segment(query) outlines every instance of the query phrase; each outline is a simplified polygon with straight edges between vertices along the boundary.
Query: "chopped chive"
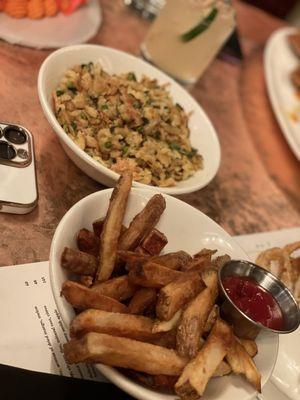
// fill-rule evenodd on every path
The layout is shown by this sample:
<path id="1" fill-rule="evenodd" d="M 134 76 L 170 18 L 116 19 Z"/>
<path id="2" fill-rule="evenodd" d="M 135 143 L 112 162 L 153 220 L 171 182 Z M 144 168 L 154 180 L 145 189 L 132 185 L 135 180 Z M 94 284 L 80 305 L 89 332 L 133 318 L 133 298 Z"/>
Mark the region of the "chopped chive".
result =
<path id="1" fill-rule="evenodd" d="M 73 121 L 72 120 L 71 125 L 74 131 L 77 131 L 77 124 Z"/>
<path id="2" fill-rule="evenodd" d="M 141 103 L 138 101 L 137 101 L 133 103 L 133 107 L 137 109 L 140 109 L 141 107 Z"/>
<path id="3" fill-rule="evenodd" d="M 109 108 L 107 104 L 102 104 L 104 105 L 101 105 L 100 109 L 101 107 L 101 110 L 107 110 Z"/>
<path id="4" fill-rule="evenodd" d="M 64 91 L 59 89 L 57 91 L 56 89 L 56 94 L 58 97 L 64 94 Z"/>
<path id="5" fill-rule="evenodd" d="M 128 152 L 129 148 L 129 146 L 124 146 L 122 149 L 122 154 L 124 155 Z"/>
<path id="6" fill-rule="evenodd" d="M 127 80 L 132 81 L 137 81 L 136 76 L 133 72 L 129 72 L 127 75 Z"/>
<path id="7" fill-rule="evenodd" d="M 108 142 L 105 142 L 104 146 L 106 146 L 104 147 L 108 149 L 112 147 L 112 143 L 110 141 L 106 141 Z"/>
<path id="8" fill-rule="evenodd" d="M 72 91 L 75 95 L 77 93 L 77 89 L 74 85 L 73 83 L 69 83 L 67 86 L 68 90 Z"/>

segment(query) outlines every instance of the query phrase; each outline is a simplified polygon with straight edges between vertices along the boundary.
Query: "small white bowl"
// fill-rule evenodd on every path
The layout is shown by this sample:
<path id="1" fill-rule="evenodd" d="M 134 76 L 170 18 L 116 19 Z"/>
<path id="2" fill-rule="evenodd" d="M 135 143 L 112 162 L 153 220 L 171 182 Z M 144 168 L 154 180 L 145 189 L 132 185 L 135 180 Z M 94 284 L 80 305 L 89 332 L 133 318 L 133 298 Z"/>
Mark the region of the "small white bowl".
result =
<path id="1" fill-rule="evenodd" d="M 226 253 L 236 259 L 247 259 L 247 255 L 237 244 L 221 227 L 208 217 L 196 209 L 175 198 L 165 195 L 166 203 L 166 209 L 158 224 L 157 228 L 166 234 L 169 242 L 163 252 L 184 250 L 192 254 L 203 248 L 217 249 L 220 255 Z M 80 228 L 92 229 L 92 222 L 98 218 L 105 216 L 112 189 L 108 189 L 90 195 L 78 202 L 68 211 L 60 222 L 56 230 L 52 241 L 50 253 L 50 276 L 52 289 L 57 306 L 64 322 L 68 327 L 74 315 L 73 309 L 60 294 L 62 283 L 70 277 L 67 271 L 62 268 L 60 262 L 61 255 L 65 246 L 76 248 L 76 234 Z M 230 375 L 226 377 L 212 379 L 208 384 L 203 399 L 208 400 L 230 400 L 234 399 L 249 400 L 255 395 L 255 390 L 249 385 L 245 379 L 239 376 Z M 179 399 L 174 395 L 167 395 L 147 388 L 129 379 L 114 368 L 97 363 L 97 368 L 106 378 L 137 399 L 150 400 L 172 400 Z M 258 353 L 254 360 L 262 376 L 262 387 L 270 377 L 276 360 L 278 344 L 278 335 L 271 332 L 261 332 L 257 339 Z M 124 224 L 128 225 L 130 221 L 145 205 L 154 194 L 153 190 L 134 188 L 130 194 Z"/>
<path id="2" fill-rule="evenodd" d="M 220 144 L 215 129 L 204 111 L 188 92 L 171 78 L 150 64 L 136 57 L 112 48 L 87 44 L 66 47 L 55 51 L 45 59 L 40 69 L 38 79 L 38 92 L 41 106 L 48 121 L 58 136 L 62 146 L 69 158 L 83 171 L 92 178 L 105 185 L 112 187 L 118 179 L 119 175 L 96 161 L 76 145 L 68 136 L 60 125 L 55 116 L 52 103 L 52 94 L 67 69 L 79 64 L 90 62 L 99 62 L 107 72 L 118 74 L 133 71 L 139 79 L 143 75 L 157 79 L 160 84 L 168 83 L 170 92 L 175 102 L 179 103 L 187 112 L 193 111 L 189 121 L 189 127 L 191 132 L 190 139 L 193 147 L 197 149 L 204 159 L 204 169 L 198 171 L 190 178 L 179 183 L 175 187 L 165 188 L 154 187 L 158 191 L 174 195 L 193 192 L 204 187 L 213 179 L 217 172 L 220 164 Z M 134 186 L 143 187 L 150 187 L 134 181 Z"/>

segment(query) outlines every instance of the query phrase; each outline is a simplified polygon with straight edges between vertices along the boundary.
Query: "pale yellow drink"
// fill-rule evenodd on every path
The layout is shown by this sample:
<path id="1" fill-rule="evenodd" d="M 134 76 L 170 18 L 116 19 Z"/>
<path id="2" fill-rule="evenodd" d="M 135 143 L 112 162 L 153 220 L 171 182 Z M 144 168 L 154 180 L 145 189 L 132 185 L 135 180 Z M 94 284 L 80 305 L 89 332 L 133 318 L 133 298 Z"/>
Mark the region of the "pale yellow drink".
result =
<path id="1" fill-rule="evenodd" d="M 145 57 L 163 70 L 179 80 L 191 83 L 195 82 L 201 75 L 208 65 L 214 58 L 221 47 L 233 31 L 235 26 L 235 12 L 230 2 L 222 0 L 167 0 L 166 4 L 152 25 L 141 48 Z M 208 25 L 207 29 L 197 35 L 193 38 L 187 41 L 182 41 L 182 35 L 203 22 L 204 19 L 211 14 L 213 9 L 217 10 L 214 18 Z"/>

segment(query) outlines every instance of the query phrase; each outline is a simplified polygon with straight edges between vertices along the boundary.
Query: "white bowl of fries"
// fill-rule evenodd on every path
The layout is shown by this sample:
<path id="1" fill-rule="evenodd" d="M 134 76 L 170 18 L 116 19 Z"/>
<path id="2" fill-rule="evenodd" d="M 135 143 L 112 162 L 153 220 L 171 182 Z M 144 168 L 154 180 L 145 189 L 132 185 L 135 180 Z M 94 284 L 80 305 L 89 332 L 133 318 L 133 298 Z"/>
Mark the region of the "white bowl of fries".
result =
<path id="1" fill-rule="evenodd" d="M 203 395 L 203 399 L 241 400 L 250 399 L 269 379 L 277 357 L 278 335 L 271 332 L 261 332 L 255 342 L 235 338 L 228 324 L 220 319 L 217 299 L 218 295 L 217 268 L 230 257 L 247 260 L 247 255 L 223 229 L 203 213 L 175 198 L 158 194 L 150 190 L 137 188 L 130 189 L 131 180 L 124 176 L 111 199 L 112 189 L 92 194 L 81 200 L 69 210 L 58 225 L 52 242 L 50 254 L 50 277 L 55 300 L 64 322 L 70 329 L 71 340 L 65 347 L 65 357 L 69 363 L 93 362 L 102 374 L 112 382 L 137 399 L 152 400 L 171 400 L 180 398 L 195 399 Z M 82 312 L 75 314 L 73 307 Z"/>
<path id="2" fill-rule="evenodd" d="M 112 48 L 96 45 L 87 44 L 65 47 L 54 52 L 47 57 L 40 68 L 38 80 L 38 91 L 40 102 L 46 118 L 57 135 L 64 150 L 70 159 L 84 172 L 92 178 L 106 186 L 113 187 L 120 175 L 112 169 L 107 167 L 103 158 L 99 162 L 99 158 L 91 156 L 91 148 L 85 151 L 77 145 L 65 131 L 56 117 L 53 105 L 53 95 L 56 91 L 58 85 L 67 70 L 75 66 L 92 62 L 101 64 L 105 71 L 111 74 L 122 74 L 132 72 L 139 79 L 144 75 L 157 80 L 160 85 L 166 85 L 174 102 L 180 105 L 189 117 L 188 127 L 190 132 L 190 141 L 193 149 L 203 157 L 203 169 L 199 169 L 185 180 L 178 181 L 175 186 L 168 186 L 164 182 L 164 186 L 154 187 L 158 191 L 174 195 L 193 192 L 204 187 L 213 179 L 217 172 L 220 164 L 221 156 L 220 146 L 217 134 L 211 122 L 205 112 L 189 93 L 176 82 L 160 70 L 139 58 Z M 150 187 L 141 181 L 134 181 L 134 186 L 141 187 Z M 130 159 L 125 157 L 120 160 L 128 167 Z"/>

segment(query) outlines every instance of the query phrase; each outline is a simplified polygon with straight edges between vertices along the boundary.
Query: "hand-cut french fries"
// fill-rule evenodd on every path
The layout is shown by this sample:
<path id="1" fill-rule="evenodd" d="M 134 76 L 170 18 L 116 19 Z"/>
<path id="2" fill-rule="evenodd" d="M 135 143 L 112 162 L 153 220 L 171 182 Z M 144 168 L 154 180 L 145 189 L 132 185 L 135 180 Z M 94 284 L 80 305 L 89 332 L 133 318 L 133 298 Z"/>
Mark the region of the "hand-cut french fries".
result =
<path id="1" fill-rule="evenodd" d="M 200 277 L 197 273 L 182 273 L 182 275 L 165 286 L 160 290 L 158 297 L 156 308 L 156 314 L 158 319 L 167 321 L 171 319 L 177 311 L 181 308 L 196 296 L 204 287 L 203 283 Z M 174 272 L 176 271 L 170 270 Z"/>
<path id="2" fill-rule="evenodd" d="M 156 194 L 150 199 L 143 210 L 133 218 L 127 230 L 121 235 L 118 246 L 120 250 L 134 250 L 138 246 L 140 241 L 152 230 L 157 223 L 164 210 L 166 205 L 165 200 L 162 195 Z"/>
<path id="3" fill-rule="evenodd" d="M 226 359 L 235 374 L 243 374 L 246 378 L 255 388 L 259 392 L 261 392 L 261 376 L 254 363 L 252 359 L 245 349 L 242 344 L 238 342 L 234 337 L 226 355 Z"/>
<path id="4" fill-rule="evenodd" d="M 97 267 L 97 260 L 94 256 L 78 250 L 74 250 L 70 248 L 65 247 L 61 257 L 61 266 L 66 269 L 74 273 L 81 275 L 94 275 Z"/>
<path id="5" fill-rule="evenodd" d="M 61 261 L 63 267 L 77 276 L 76 281 L 66 281 L 62 287 L 62 294 L 75 309 L 77 314 L 70 326 L 71 341 L 64 347 L 66 361 L 71 363 L 84 362 L 99 362 L 124 369 L 126 374 L 151 387 L 175 391 L 184 400 L 195 400 L 202 396 L 210 378 L 235 373 L 242 374 L 256 389 L 260 390 L 260 376 L 251 358 L 257 354 L 257 344 L 252 340 L 241 339 L 255 337 L 255 332 L 240 336 L 236 329 L 237 324 L 226 315 L 226 307 L 219 302 L 218 295 L 218 269 L 230 259 L 227 255 L 215 257 L 216 250 L 203 249 L 192 256 L 182 250 L 164 254 L 159 254 L 168 242 L 166 235 L 154 228 L 165 208 L 165 201 L 162 195 L 154 195 L 139 214 L 135 216 L 128 228 L 124 227 L 123 220 L 132 177 L 125 172 L 120 179 L 111 197 L 106 217 L 97 219 L 93 224 L 93 232 L 83 227 L 77 234 L 77 250 L 65 248 Z M 290 256 L 300 245 L 296 243 L 284 250 L 290 258 L 294 288 L 298 278 L 300 295 L 300 261 Z M 220 314 L 231 322 L 232 326 L 220 319 Z"/>
<path id="6" fill-rule="evenodd" d="M 63 283 L 61 293 L 72 306 L 80 310 L 83 310 L 91 308 L 114 312 L 124 313 L 128 312 L 127 307 L 123 304 L 112 298 L 100 294 L 88 288 L 73 281 L 67 281 Z"/>
<path id="7" fill-rule="evenodd" d="M 140 245 L 146 252 L 153 256 L 159 254 L 166 245 L 168 242 L 167 237 L 161 232 L 154 228 L 148 234 L 142 241 Z"/>
<path id="8" fill-rule="evenodd" d="M 200 339 L 204 331 L 205 325 L 216 299 L 216 289 L 207 287 L 203 290 L 192 300 L 184 311 L 177 330 L 177 351 L 182 356 L 190 358 L 194 358 L 197 354 L 200 348 Z"/>
<path id="9" fill-rule="evenodd" d="M 81 251 L 91 254 L 97 257 L 99 253 L 99 238 L 98 238 L 91 232 L 87 229 L 83 228 L 85 229 L 80 229 L 80 230 L 77 234 L 76 240 L 78 249 Z"/>
<path id="10" fill-rule="evenodd" d="M 170 269 L 159 264 L 154 263 L 150 261 L 143 264 L 135 264 L 130 270 L 128 275 L 130 280 L 133 284 L 138 285 L 143 287 L 160 288 L 166 285 L 171 282 L 175 279 L 183 274 L 182 272 Z"/>
<path id="11" fill-rule="evenodd" d="M 149 288 L 142 288 L 138 290 L 137 290 L 131 299 L 128 305 L 128 312 L 132 314 L 143 314 L 147 311 L 153 309 L 154 309 L 156 302 L 157 294 L 155 289 Z"/>
<path id="12" fill-rule="evenodd" d="M 154 333 L 161 332 L 167 332 L 175 329 L 177 326 L 179 322 L 182 315 L 182 310 L 178 310 L 170 320 L 166 321 L 160 321 L 158 320 L 154 323 L 153 330 Z"/>
<path id="13" fill-rule="evenodd" d="M 231 345 L 233 338 L 233 334 L 230 327 L 226 323 L 221 320 L 217 320 L 207 340 L 195 358 L 187 364 L 175 385 L 175 392 L 185 400 L 192 400 L 197 399 L 202 396 L 209 380 L 216 370 L 227 353 Z"/>
<path id="14" fill-rule="evenodd" d="M 100 239 L 99 267 L 96 276 L 96 281 L 105 281 L 110 277 L 115 266 L 119 237 L 121 233 L 122 225 L 123 220 L 127 204 L 127 201 L 131 187 L 132 181 L 132 173 L 126 171 L 119 179 L 110 199 L 108 210 L 104 222 Z"/>
<path id="15" fill-rule="evenodd" d="M 121 337 L 117 337 L 105 334 L 91 332 L 86 334 L 83 338 L 76 340 L 72 340 L 64 345 L 64 352 L 66 360 L 71 364 L 82 362 L 97 362 L 109 365 L 123 368 L 127 368 L 147 373 L 153 375 L 162 375 L 178 376 L 182 371 L 186 364 L 186 360 L 178 355 L 174 350 L 151 344 Z"/>
<path id="16" fill-rule="evenodd" d="M 150 342 L 162 336 L 162 334 L 156 334 L 152 331 L 154 323 L 152 319 L 139 315 L 135 315 L 107 312 L 108 311 L 89 309 L 81 313 L 74 318 L 70 326 L 70 334 L 72 338 L 81 337 L 85 334 L 91 332 L 105 333 L 106 334 L 134 339 L 142 341 Z"/>
<path id="17" fill-rule="evenodd" d="M 107 280 L 107 281 L 94 284 L 91 290 L 92 290 L 98 293 L 106 296 L 111 297 L 121 302 L 130 298 L 133 296 L 137 289 L 137 287 L 130 282 L 127 275 L 122 276 L 118 277 Z"/>

